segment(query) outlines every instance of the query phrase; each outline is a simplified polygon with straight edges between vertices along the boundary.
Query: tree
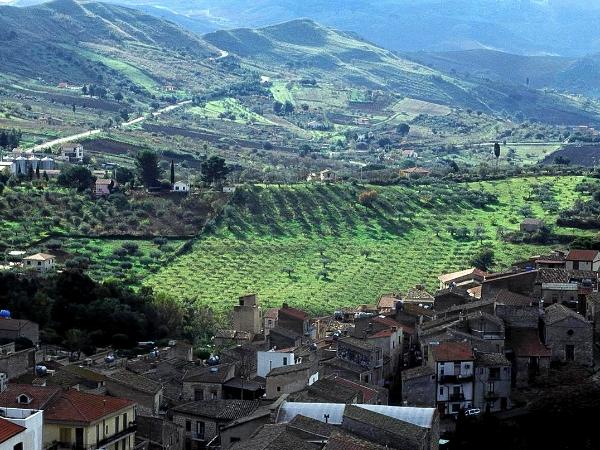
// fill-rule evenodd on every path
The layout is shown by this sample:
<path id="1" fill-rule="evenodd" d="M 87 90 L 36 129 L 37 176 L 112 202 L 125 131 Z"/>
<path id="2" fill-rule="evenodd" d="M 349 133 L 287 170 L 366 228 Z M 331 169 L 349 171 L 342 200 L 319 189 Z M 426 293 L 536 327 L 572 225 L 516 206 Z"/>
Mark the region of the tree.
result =
<path id="1" fill-rule="evenodd" d="M 294 105 L 291 101 L 287 100 L 286 101 L 283 108 L 285 114 L 287 115 L 293 113 L 295 109 Z"/>
<path id="2" fill-rule="evenodd" d="M 142 150 L 136 156 L 136 164 L 138 175 L 146 187 L 154 187 L 158 185 L 162 172 L 158 161 L 158 157 L 155 152 L 148 150 Z"/>
<path id="3" fill-rule="evenodd" d="M 408 124 L 404 123 L 398 125 L 396 130 L 398 134 L 404 136 L 408 135 L 410 131 L 410 127 Z"/>
<path id="4" fill-rule="evenodd" d="M 124 123 L 125 122 L 129 121 L 129 114 L 127 110 L 126 109 L 122 109 L 119 114 Z"/>
<path id="5" fill-rule="evenodd" d="M 123 167 L 118 167 L 115 171 L 115 178 L 118 184 L 123 185 L 127 183 L 133 183 L 135 178 L 133 171 L 127 168 Z"/>
<path id="6" fill-rule="evenodd" d="M 123 99 L 124 98 L 122 93 L 120 92 L 118 92 L 114 94 L 114 97 L 117 102 L 121 102 Z"/>
<path id="7" fill-rule="evenodd" d="M 81 90 L 82 90 L 83 95 L 87 95 L 88 93 L 88 87 L 85 85 L 84 85 Z"/>
<path id="8" fill-rule="evenodd" d="M 201 178 L 204 182 L 214 184 L 224 180 L 226 176 L 230 173 L 230 169 L 227 166 L 224 159 L 220 157 L 216 156 L 212 156 L 207 160 L 202 163 L 201 168 Z"/>
<path id="9" fill-rule="evenodd" d="M 499 143 L 497 141 L 494 145 L 494 153 L 496 160 L 496 167 L 498 166 L 498 162 L 501 152 L 501 148 Z"/>
<path id="10" fill-rule="evenodd" d="M 170 181 L 171 185 L 174 185 L 175 183 L 175 169 L 174 160 L 171 161 L 170 170 Z"/>
<path id="11" fill-rule="evenodd" d="M 485 249 L 480 251 L 477 255 L 475 255 L 471 261 L 471 265 L 481 270 L 486 271 L 493 266 L 495 257 L 493 250 L 489 249 Z"/>
<path id="12" fill-rule="evenodd" d="M 282 113 L 284 106 L 284 104 L 283 103 L 279 101 L 275 101 L 273 105 L 273 109 L 274 113 L 279 115 L 280 114 Z"/>
<path id="13" fill-rule="evenodd" d="M 35 172 L 36 179 L 40 180 L 40 171 L 39 166 L 37 166 Z"/>
<path id="14" fill-rule="evenodd" d="M 46 171 L 44 170 L 43 174 L 43 178 L 45 182 L 48 182 L 49 181 L 49 177 Z"/>
<path id="15" fill-rule="evenodd" d="M 294 269 L 290 266 L 286 266 L 288 267 L 284 267 L 283 270 L 286 274 L 287 273 L 289 278 L 292 278 L 292 274 L 294 271 Z"/>
<path id="16" fill-rule="evenodd" d="M 60 186 L 74 188 L 81 192 L 82 192 L 90 188 L 94 184 L 96 179 L 88 169 L 82 166 L 71 166 L 61 171 L 58 177 L 57 182 Z M 44 171 L 46 177 L 48 176 Z"/>

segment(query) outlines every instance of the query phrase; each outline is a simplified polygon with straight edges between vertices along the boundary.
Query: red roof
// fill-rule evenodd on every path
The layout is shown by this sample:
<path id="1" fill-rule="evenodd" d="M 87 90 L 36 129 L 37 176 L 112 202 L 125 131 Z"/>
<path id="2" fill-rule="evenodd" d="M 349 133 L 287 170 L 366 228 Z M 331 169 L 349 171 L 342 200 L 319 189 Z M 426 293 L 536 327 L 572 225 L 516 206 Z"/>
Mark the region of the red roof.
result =
<path id="1" fill-rule="evenodd" d="M 58 387 L 49 387 L 35 386 L 24 384 L 9 384 L 6 390 L 0 394 L 0 405 L 9 408 L 22 408 L 24 407 L 32 409 L 45 409 L 46 406 L 53 397 L 62 390 Z M 17 402 L 17 398 L 24 394 L 32 401 L 26 405 Z"/>
<path id="2" fill-rule="evenodd" d="M 50 406 L 44 411 L 44 419 L 49 421 L 68 422 L 89 423 L 94 422 L 108 415 L 116 413 L 126 408 L 133 406 L 135 402 L 125 399 L 93 394 L 85 393 L 75 390 L 68 390 L 55 400 L 51 402 Z"/>
<path id="3" fill-rule="evenodd" d="M 532 328 L 516 328 L 511 330 L 510 339 L 511 345 L 514 352 L 517 357 L 533 357 L 537 356 L 542 357 L 550 357 L 552 352 L 541 343 L 537 330 Z"/>
<path id="4" fill-rule="evenodd" d="M 288 307 L 284 307 L 279 310 L 279 315 L 284 314 L 300 320 L 305 320 L 308 318 L 308 314 L 305 312 L 301 310 L 294 308 Z"/>
<path id="5" fill-rule="evenodd" d="M 357 389 L 361 391 L 363 395 L 363 402 L 366 403 L 370 402 L 377 394 L 377 390 L 367 387 L 363 385 L 347 379 L 336 376 L 333 378 L 338 384 L 344 385 L 353 389 Z"/>
<path id="6" fill-rule="evenodd" d="M 369 335 L 368 334 L 367 338 L 374 338 L 391 337 L 393 334 L 395 332 L 390 329 L 385 329 Z"/>
<path id="7" fill-rule="evenodd" d="M 389 317 L 383 316 L 378 316 L 372 319 L 372 321 L 380 324 L 385 325 L 391 328 L 401 328 L 401 324 L 399 323 L 395 320 Z"/>
<path id="8" fill-rule="evenodd" d="M 430 346 L 433 357 L 434 360 L 439 362 L 448 361 L 464 361 L 475 360 L 472 348 L 470 344 L 461 342 L 443 342 L 439 344 Z"/>
<path id="9" fill-rule="evenodd" d="M 0 443 L 2 443 L 17 435 L 26 430 L 27 429 L 21 426 L 0 417 Z"/>
<path id="10" fill-rule="evenodd" d="M 572 250 L 567 254 L 566 261 L 594 261 L 598 256 L 599 251 L 595 250 Z"/>

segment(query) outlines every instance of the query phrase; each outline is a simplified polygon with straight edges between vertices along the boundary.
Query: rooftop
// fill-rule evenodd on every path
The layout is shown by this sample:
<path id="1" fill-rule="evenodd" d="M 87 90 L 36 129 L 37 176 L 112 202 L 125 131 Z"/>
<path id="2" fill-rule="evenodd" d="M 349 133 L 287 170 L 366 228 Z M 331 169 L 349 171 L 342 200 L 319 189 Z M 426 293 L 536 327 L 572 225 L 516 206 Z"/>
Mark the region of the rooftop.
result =
<path id="1" fill-rule="evenodd" d="M 542 344 L 539 337 L 537 329 L 529 328 L 512 328 L 510 335 L 510 345 L 517 357 L 532 357 L 536 356 L 543 357 L 548 357 L 551 355 L 551 351 Z"/>
<path id="2" fill-rule="evenodd" d="M 182 379 L 185 382 L 219 383 L 220 384 L 225 382 L 232 378 L 230 375 L 232 364 L 222 364 L 217 366 L 205 367 L 197 370 L 193 370 Z"/>
<path id="3" fill-rule="evenodd" d="M 501 367 L 510 366 L 511 364 L 507 359 L 505 355 L 501 353 L 482 353 L 476 352 L 476 364 L 479 368 L 479 366 L 492 367 Z"/>
<path id="4" fill-rule="evenodd" d="M 433 360 L 438 362 L 451 361 L 471 361 L 475 359 L 471 345 L 465 342 L 443 342 L 437 345 L 431 345 L 430 348 L 433 356 Z"/>
<path id="5" fill-rule="evenodd" d="M 301 310 L 287 306 L 285 306 L 279 309 L 279 319 L 282 314 L 287 315 L 299 320 L 304 320 L 308 319 L 308 314 L 305 312 Z"/>
<path id="6" fill-rule="evenodd" d="M 472 275 L 479 278 L 484 278 L 487 274 L 479 269 L 475 268 L 468 269 L 456 272 L 444 274 L 439 276 L 437 279 L 443 283 L 447 283 L 452 281 L 458 279 Z"/>
<path id="7" fill-rule="evenodd" d="M 524 295 L 518 294 L 505 289 L 502 289 L 497 295 L 495 300 L 497 304 L 507 305 L 514 306 L 528 306 L 532 304 L 532 299 Z"/>
<path id="8" fill-rule="evenodd" d="M 343 430 L 337 429 L 331 435 L 326 445 L 322 450 L 386 450 L 390 447 L 385 447 L 375 443 L 367 441 L 359 437 L 349 433 Z"/>
<path id="9" fill-rule="evenodd" d="M 161 390 L 161 384 L 150 379 L 142 375 L 137 374 L 131 371 L 125 369 L 108 375 L 109 380 L 110 380 L 129 387 L 136 390 L 148 393 L 155 394 Z"/>
<path id="10" fill-rule="evenodd" d="M 0 405 L 9 408 L 23 408 L 24 404 L 18 403 L 17 398 L 23 394 L 29 397 L 32 401 L 27 405 L 27 408 L 40 409 L 45 409 L 52 398 L 62 391 L 57 387 L 50 387 L 34 386 L 27 384 L 9 384 L 5 391 L 0 393 Z"/>
<path id="11" fill-rule="evenodd" d="M 596 250 L 579 250 L 570 250 L 565 259 L 568 261 L 592 261 L 596 260 L 599 256 L 600 251 Z"/>
<path id="12" fill-rule="evenodd" d="M 369 351 L 375 351 L 376 347 L 369 343 L 364 340 L 351 337 L 345 337 L 339 339 L 338 344 L 338 349 L 340 344 L 345 344 L 354 347 Z"/>
<path id="13" fill-rule="evenodd" d="M 54 255 L 42 253 L 38 253 L 33 255 L 23 258 L 24 260 L 37 261 L 45 261 L 57 258 Z"/>
<path id="14" fill-rule="evenodd" d="M 51 422 L 85 423 L 88 424 L 94 422 L 104 417 L 134 406 L 135 402 L 126 399 L 85 393 L 73 389 L 63 392 L 50 402 L 50 404 L 44 411 L 44 420 Z"/>
<path id="15" fill-rule="evenodd" d="M 381 412 L 374 410 L 364 408 L 357 405 L 347 405 L 344 411 L 344 419 L 347 418 L 360 422 L 396 435 L 405 437 L 410 436 L 419 442 L 423 442 L 428 432 L 427 428 L 415 424 L 397 417 L 392 417 Z"/>
<path id="16" fill-rule="evenodd" d="M 403 381 L 422 377 L 435 375 L 435 371 L 432 367 L 428 366 L 420 366 L 409 369 L 405 370 L 404 369 L 401 373 Z"/>
<path id="17" fill-rule="evenodd" d="M 278 367 L 271 370 L 267 375 L 267 377 L 272 376 L 277 376 L 290 373 L 301 371 L 308 370 L 312 368 L 314 364 L 311 362 L 306 362 L 308 363 L 295 364 Z"/>
<path id="18" fill-rule="evenodd" d="M 581 315 L 569 308 L 561 304 L 556 303 L 550 306 L 545 309 L 544 314 L 544 321 L 546 325 L 551 325 L 558 322 L 568 318 L 573 318 L 579 321 L 583 322 L 587 322 L 585 318 Z"/>
<path id="19" fill-rule="evenodd" d="M 26 428 L 16 424 L 10 421 L 0 417 L 0 444 L 5 442 L 26 430 Z"/>
<path id="20" fill-rule="evenodd" d="M 431 302 L 434 301 L 434 297 L 425 290 L 417 287 L 409 289 L 405 297 L 405 300 L 412 301 L 427 301 Z"/>
<path id="21" fill-rule="evenodd" d="M 259 408 L 260 404 L 260 400 L 231 400 L 216 399 L 210 400 L 196 401 L 172 408 L 174 412 L 197 416 L 205 417 L 219 420 L 230 421 L 236 420 L 251 414 Z"/>

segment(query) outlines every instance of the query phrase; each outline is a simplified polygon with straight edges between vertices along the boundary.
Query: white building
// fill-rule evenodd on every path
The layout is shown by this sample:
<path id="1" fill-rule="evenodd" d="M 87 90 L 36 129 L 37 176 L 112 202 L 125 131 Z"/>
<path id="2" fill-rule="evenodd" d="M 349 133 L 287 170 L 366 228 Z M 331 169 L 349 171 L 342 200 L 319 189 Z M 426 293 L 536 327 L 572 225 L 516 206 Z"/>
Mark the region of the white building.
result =
<path id="1" fill-rule="evenodd" d="M 42 273 L 48 272 L 54 268 L 55 264 L 56 257 L 53 255 L 42 253 L 39 253 L 23 258 L 22 262 L 24 269 L 32 269 Z"/>
<path id="2" fill-rule="evenodd" d="M 301 362 L 301 358 L 296 359 L 294 353 L 294 352 L 283 350 L 284 351 L 271 350 L 267 351 L 261 351 L 257 352 L 257 375 L 264 378 L 273 369 L 290 365 L 294 365 Z"/>
<path id="3" fill-rule="evenodd" d="M 190 191 L 190 184 L 182 181 L 177 181 L 172 187 L 172 192 L 179 192 L 186 193 Z"/>
<path id="4" fill-rule="evenodd" d="M 70 162 L 79 162 L 83 161 L 84 154 L 84 150 L 83 146 L 79 143 L 66 143 L 61 145 L 61 158 Z"/>
<path id="5" fill-rule="evenodd" d="M 31 409 L 0 408 L 0 446 L 0 450 L 42 450 L 43 438 L 43 412 Z"/>

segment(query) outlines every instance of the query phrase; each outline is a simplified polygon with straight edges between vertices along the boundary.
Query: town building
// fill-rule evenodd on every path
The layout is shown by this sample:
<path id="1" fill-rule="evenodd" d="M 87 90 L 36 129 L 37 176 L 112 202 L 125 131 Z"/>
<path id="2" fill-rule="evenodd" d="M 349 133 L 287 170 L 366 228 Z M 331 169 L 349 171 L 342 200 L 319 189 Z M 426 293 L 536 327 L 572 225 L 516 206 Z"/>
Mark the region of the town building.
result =
<path id="1" fill-rule="evenodd" d="M 594 363 L 593 352 L 593 325 L 583 316 L 561 304 L 554 304 L 545 309 L 543 317 L 543 340 L 546 346 L 551 349 L 552 360 L 565 363 L 572 362 L 591 367 Z"/>
<path id="2" fill-rule="evenodd" d="M 84 157 L 84 148 L 82 144 L 78 143 L 65 143 L 60 146 L 61 159 L 65 160 L 72 163 L 75 162 L 82 162 Z"/>
<path id="3" fill-rule="evenodd" d="M 493 412 L 505 410 L 511 407 L 510 398 L 512 382 L 511 365 L 503 353 L 484 353 L 476 352 L 474 379 L 474 407 L 475 407 L 487 412 Z"/>
<path id="4" fill-rule="evenodd" d="M 112 179 L 102 178 L 97 178 L 95 182 L 94 193 L 96 197 L 102 197 L 109 196 L 117 185 L 116 181 Z"/>
<path id="5" fill-rule="evenodd" d="M 186 182 L 182 181 L 178 181 L 173 184 L 173 185 L 171 189 L 172 192 L 181 193 L 186 193 L 190 192 L 190 184 Z"/>
<path id="6" fill-rule="evenodd" d="M 266 377 L 269 372 L 276 368 L 283 367 L 301 362 L 301 357 L 298 361 L 295 357 L 294 350 L 292 349 L 284 349 L 276 350 L 272 349 L 268 351 L 257 351 L 257 370 L 256 374 L 261 377 Z"/>
<path id="7" fill-rule="evenodd" d="M 538 377 L 548 374 L 552 354 L 550 349 L 543 345 L 539 337 L 537 328 L 511 328 L 509 333 L 507 347 L 508 347 L 507 356 L 512 363 L 513 379 L 513 385 L 517 387 L 526 387 Z"/>
<path id="8" fill-rule="evenodd" d="M 312 384 L 319 379 L 319 372 L 314 362 L 306 362 L 297 364 L 279 367 L 272 370 L 266 375 L 266 393 L 265 397 L 268 399 L 274 399 L 284 394 L 289 394 L 297 392 Z"/>
<path id="9" fill-rule="evenodd" d="M 473 287 L 481 285 L 486 277 L 487 273 L 476 268 L 470 268 L 465 270 L 444 274 L 439 276 L 438 279 L 440 283 L 440 290 L 447 289 L 454 286 L 463 288 L 464 289 L 469 289 Z"/>
<path id="10" fill-rule="evenodd" d="M 0 339 L 10 341 L 14 341 L 20 338 L 25 338 L 31 341 L 35 345 L 39 344 L 39 328 L 38 324 L 28 320 L 14 319 L 9 317 L 5 318 L 0 318 Z"/>
<path id="11" fill-rule="evenodd" d="M 38 410 L 32 409 L 10 408 L 0 407 L 0 450 L 42 450 L 43 446 L 43 412 Z"/>
<path id="12" fill-rule="evenodd" d="M 567 270 L 577 270 L 598 272 L 600 269 L 600 251 L 596 250 L 581 250 L 576 249 L 569 251 L 565 259 L 566 264 L 565 266 Z"/>
<path id="13" fill-rule="evenodd" d="M 233 329 L 237 331 L 243 331 L 253 334 L 251 335 L 259 334 L 262 329 L 262 309 L 260 308 L 258 298 L 256 294 L 250 294 L 239 298 L 238 305 L 234 306 L 233 312 L 232 323 Z"/>

